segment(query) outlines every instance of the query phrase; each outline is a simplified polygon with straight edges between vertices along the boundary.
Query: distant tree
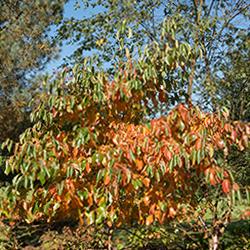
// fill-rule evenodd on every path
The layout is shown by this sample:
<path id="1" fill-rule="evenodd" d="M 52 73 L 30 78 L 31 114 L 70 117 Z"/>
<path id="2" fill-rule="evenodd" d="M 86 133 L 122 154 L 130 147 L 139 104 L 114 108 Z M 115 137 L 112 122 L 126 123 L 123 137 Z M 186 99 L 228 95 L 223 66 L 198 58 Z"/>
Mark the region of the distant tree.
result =
<path id="1" fill-rule="evenodd" d="M 62 19 L 64 0 L 42 1 L 16 0 L 6 0 L 0 2 L 0 143 L 8 137 L 15 139 L 23 128 L 27 127 L 28 118 L 26 113 L 27 103 L 30 98 L 22 92 L 26 88 L 31 87 L 31 81 L 27 81 L 28 77 L 30 78 L 35 77 L 33 73 L 37 70 L 42 68 L 48 60 L 54 56 L 56 51 L 56 44 L 52 42 L 48 35 L 49 28 L 54 24 L 58 24 Z"/>
<path id="2" fill-rule="evenodd" d="M 250 42 L 248 33 L 242 33 L 238 38 L 236 44 L 229 49 L 226 58 L 222 62 L 219 67 L 216 81 L 217 83 L 216 90 L 217 88 L 216 94 L 217 100 L 220 105 L 227 106 L 230 111 L 230 119 L 235 120 L 250 121 L 250 74 L 249 70 L 250 66 Z"/>

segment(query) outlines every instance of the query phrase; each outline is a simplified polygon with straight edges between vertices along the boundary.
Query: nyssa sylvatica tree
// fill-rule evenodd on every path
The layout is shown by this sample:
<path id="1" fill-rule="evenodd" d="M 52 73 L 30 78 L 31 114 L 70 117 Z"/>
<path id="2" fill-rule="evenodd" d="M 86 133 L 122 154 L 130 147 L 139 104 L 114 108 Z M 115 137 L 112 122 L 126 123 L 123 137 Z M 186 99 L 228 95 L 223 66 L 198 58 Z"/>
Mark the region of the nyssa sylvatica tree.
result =
<path id="1" fill-rule="evenodd" d="M 180 103 L 166 114 L 166 108 L 170 105 L 169 100 L 173 92 L 180 87 L 185 89 L 193 58 L 198 57 L 200 53 L 188 44 L 179 42 L 173 35 L 171 43 L 153 43 L 145 48 L 141 56 L 134 60 L 126 49 L 127 62 L 119 64 L 117 72 L 112 76 L 97 69 L 87 60 L 71 69 L 65 70 L 53 80 L 44 82 L 45 91 L 41 94 L 39 102 L 35 102 L 31 118 L 34 125 L 22 134 L 18 143 L 14 144 L 9 140 L 2 145 L 14 154 L 6 161 L 5 174 L 15 173 L 12 184 L 1 189 L 0 216 L 14 221 L 25 221 L 29 223 L 37 220 L 56 221 L 66 219 L 78 220 L 82 224 L 103 223 L 111 227 L 136 223 L 147 225 L 154 223 L 163 223 L 175 219 L 189 219 L 193 217 L 202 196 L 204 205 L 211 193 L 232 200 L 239 187 L 231 175 L 227 160 L 232 145 L 243 151 L 248 145 L 250 126 L 241 122 L 229 122 L 226 109 L 220 113 L 206 113 L 189 103 Z M 179 81 L 169 81 L 175 76 Z"/>

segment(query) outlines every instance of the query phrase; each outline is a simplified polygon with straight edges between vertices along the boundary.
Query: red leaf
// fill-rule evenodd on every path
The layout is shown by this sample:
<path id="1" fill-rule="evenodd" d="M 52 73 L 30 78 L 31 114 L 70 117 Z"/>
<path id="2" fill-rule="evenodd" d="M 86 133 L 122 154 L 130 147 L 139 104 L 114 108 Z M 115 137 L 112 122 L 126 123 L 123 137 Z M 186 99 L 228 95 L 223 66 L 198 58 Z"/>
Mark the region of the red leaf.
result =
<path id="1" fill-rule="evenodd" d="M 163 90 L 162 89 L 159 93 L 159 99 L 161 102 L 165 102 L 166 100 L 166 96 Z"/>
<path id="2" fill-rule="evenodd" d="M 215 186 L 217 182 L 215 178 L 215 173 L 210 171 L 210 184 L 213 186 Z"/>
<path id="3" fill-rule="evenodd" d="M 169 151 L 165 150 L 164 153 L 164 155 L 168 161 L 170 161 L 172 157 L 172 153 Z"/>
<path id="4" fill-rule="evenodd" d="M 237 134 L 235 130 L 232 130 L 231 134 L 231 138 L 234 142 L 236 140 L 237 136 Z"/>
<path id="5" fill-rule="evenodd" d="M 228 179 L 224 179 L 226 180 L 223 180 L 222 185 L 223 192 L 227 194 L 228 193 L 230 192 L 230 181 Z"/>
<path id="6" fill-rule="evenodd" d="M 199 138 L 196 140 L 195 147 L 197 151 L 201 149 L 202 144 L 202 140 L 203 139 Z"/>

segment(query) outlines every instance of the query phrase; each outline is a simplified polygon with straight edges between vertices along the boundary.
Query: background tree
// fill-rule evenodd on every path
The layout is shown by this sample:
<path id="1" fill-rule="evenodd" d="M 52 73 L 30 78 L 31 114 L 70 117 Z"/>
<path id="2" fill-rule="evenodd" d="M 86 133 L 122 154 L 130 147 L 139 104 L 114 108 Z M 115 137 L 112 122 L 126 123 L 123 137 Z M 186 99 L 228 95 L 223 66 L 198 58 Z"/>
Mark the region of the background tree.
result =
<path id="1" fill-rule="evenodd" d="M 249 62 L 250 54 L 250 48 L 249 33 L 244 32 L 239 35 L 237 41 L 234 46 L 230 46 L 227 56 L 223 60 L 218 71 L 216 82 L 217 83 L 216 90 L 217 88 L 216 95 L 218 104 L 222 105 L 227 106 L 230 112 L 230 116 L 232 120 L 250 121 L 250 75 L 248 70 L 250 66 Z"/>
<path id="2" fill-rule="evenodd" d="M 61 0 L 49 1 L 7 0 L 0 3 L 0 110 L 0 143 L 10 136 L 13 139 L 17 139 L 17 137 L 24 128 L 28 126 L 27 103 L 32 95 L 32 80 L 26 80 L 34 78 L 34 74 L 37 70 L 42 69 L 47 61 L 55 55 L 56 44 L 52 42 L 48 35 L 48 31 L 52 24 L 57 24 L 62 20 L 63 8 L 65 1 Z M 29 92 L 24 90 L 29 88 Z"/>
<path id="3" fill-rule="evenodd" d="M 249 8 L 249 2 L 240 0 L 236 1 L 229 0 L 223 1 L 212 0 L 206 1 L 201 0 L 165 1 L 158 0 L 152 1 L 116 1 L 76 1 L 76 8 L 82 8 L 89 12 L 96 10 L 96 14 L 81 19 L 77 19 L 73 17 L 69 20 L 65 20 L 58 31 L 58 35 L 55 39 L 65 39 L 70 43 L 78 45 L 78 48 L 73 55 L 74 61 L 81 61 L 84 55 L 84 51 L 91 50 L 97 54 L 100 61 L 105 63 L 106 68 L 110 65 L 117 65 L 116 58 L 121 58 L 125 55 L 123 51 L 125 47 L 135 56 L 138 52 L 138 47 L 153 41 L 158 42 L 161 36 L 160 31 L 160 27 L 165 18 L 177 18 L 182 24 L 176 30 L 179 40 L 188 42 L 203 50 L 203 58 L 198 60 L 194 58 L 192 62 L 193 66 L 189 73 L 189 78 L 185 93 L 189 99 L 198 101 L 203 107 L 215 109 L 218 104 L 215 99 L 216 85 L 217 87 L 216 79 L 217 67 L 221 70 L 220 63 L 227 57 L 228 53 L 237 41 L 236 37 L 238 36 L 239 32 L 246 32 L 248 26 Z M 167 41 L 171 41 L 171 32 L 166 38 Z M 195 98 L 191 98 L 192 91 L 196 93 Z"/>

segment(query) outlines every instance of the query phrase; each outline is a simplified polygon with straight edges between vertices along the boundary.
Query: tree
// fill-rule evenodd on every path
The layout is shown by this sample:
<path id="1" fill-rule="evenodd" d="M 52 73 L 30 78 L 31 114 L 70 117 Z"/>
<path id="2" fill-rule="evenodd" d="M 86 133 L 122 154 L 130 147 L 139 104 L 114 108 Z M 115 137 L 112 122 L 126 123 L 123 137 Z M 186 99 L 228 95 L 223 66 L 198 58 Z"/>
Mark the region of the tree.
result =
<path id="1" fill-rule="evenodd" d="M 162 223 L 174 219 L 180 220 L 199 216 L 194 212 L 199 204 L 200 193 L 209 203 L 211 195 L 216 194 L 218 199 L 226 198 L 232 205 L 234 198 L 234 193 L 239 189 L 230 174 L 230 167 L 225 164 L 232 144 L 242 150 L 248 147 L 249 125 L 239 122 L 232 123 L 227 120 L 228 114 L 225 110 L 222 114 L 205 113 L 194 107 L 180 104 L 167 115 L 163 115 L 157 118 L 154 107 L 160 107 L 168 101 L 168 92 L 164 92 L 165 88 L 162 72 L 174 71 L 183 64 L 192 66 L 191 60 L 196 53 L 189 44 L 180 43 L 173 37 L 178 46 L 172 47 L 168 44 L 151 44 L 138 60 L 132 60 L 128 54 L 128 61 L 122 64 L 112 80 L 107 73 L 95 70 L 91 62 L 86 61 L 82 64 L 75 67 L 68 74 L 64 71 L 59 79 L 55 79 L 52 85 L 48 85 L 37 108 L 32 114 L 33 127 L 26 130 L 20 137 L 20 142 L 14 145 L 9 140 L 5 144 L 9 150 L 14 150 L 14 155 L 7 160 L 6 173 L 16 172 L 11 185 L 1 189 L 0 216 L 15 221 L 25 221 L 29 223 L 35 220 L 45 220 L 49 222 L 67 218 L 79 220 L 81 224 L 106 223 L 109 227 L 136 223 L 149 225 L 155 222 Z M 211 233 L 212 247 L 218 243 L 219 232 L 217 219 Z M 176 85 L 169 85 L 171 91 Z M 226 217 L 230 216 L 230 206 Z"/>
<path id="2" fill-rule="evenodd" d="M 228 53 L 227 57 L 220 66 L 219 71 L 217 82 L 218 86 L 215 88 L 217 89 L 216 96 L 218 96 L 218 102 L 222 103 L 221 105 L 227 106 L 230 111 L 230 115 L 232 120 L 237 120 L 250 121 L 250 105 L 249 107 L 250 99 L 250 85 L 249 78 L 250 78 L 248 70 L 249 66 L 249 58 L 250 54 L 249 45 L 249 39 L 247 34 L 244 33 L 237 39 L 238 41 L 236 45 L 231 47 Z"/>
<path id="3" fill-rule="evenodd" d="M 27 103 L 30 98 L 23 94 L 20 97 L 19 92 L 23 92 L 23 89 L 27 88 L 31 91 L 33 86 L 29 89 L 32 81 L 26 79 L 34 77 L 34 71 L 42 68 L 49 59 L 55 55 L 55 49 L 57 45 L 52 43 L 51 39 L 48 36 L 48 31 L 52 24 L 58 24 L 62 18 L 64 0 L 49 1 L 7 0 L 0 3 L 0 92 L 0 143 L 9 137 L 16 140 L 21 130 L 27 126 L 28 116 L 24 111 L 27 111 Z"/>
<path id="4" fill-rule="evenodd" d="M 249 4 L 248 1 L 234 1 L 230 0 L 222 1 L 213 0 L 205 1 L 201 0 L 165 1 L 157 0 L 151 1 L 96 1 L 75 1 L 78 3 L 77 8 L 82 8 L 89 12 L 96 12 L 96 14 L 79 19 L 73 18 L 64 21 L 59 30 L 56 39 L 65 39 L 70 43 L 78 44 L 78 48 L 73 55 L 74 60 L 80 63 L 86 50 L 91 50 L 98 54 L 98 58 L 100 62 L 104 62 L 106 68 L 110 65 L 114 69 L 113 65 L 117 65 L 116 59 L 124 56 L 124 49 L 128 48 L 132 55 L 137 55 L 139 47 L 153 41 L 159 42 L 161 36 L 160 32 L 160 28 L 165 18 L 169 19 L 176 18 L 181 25 L 176 28 L 176 32 L 180 41 L 185 41 L 203 50 L 203 59 L 193 58 L 192 65 L 189 74 L 188 84 L 185 89 L 186 99 L 194 100 L 191 93 L 196 92 L 195 99 L 200 96 L 199 103 L 205 108 L 218 108 L 218 103 L 215 97 L 217 82 L 215 77 L 221 64 L 227 57 L 231 48 L 237 41 L 236 37 L 239 33 L 247 30 L 248 17 Z M 171 42 L 171 33 L 166 26 L 168 34 L 165 38 L 168 42 Z M 241 25 L 237 23 L 240 19 L 244 20 Z"/>

